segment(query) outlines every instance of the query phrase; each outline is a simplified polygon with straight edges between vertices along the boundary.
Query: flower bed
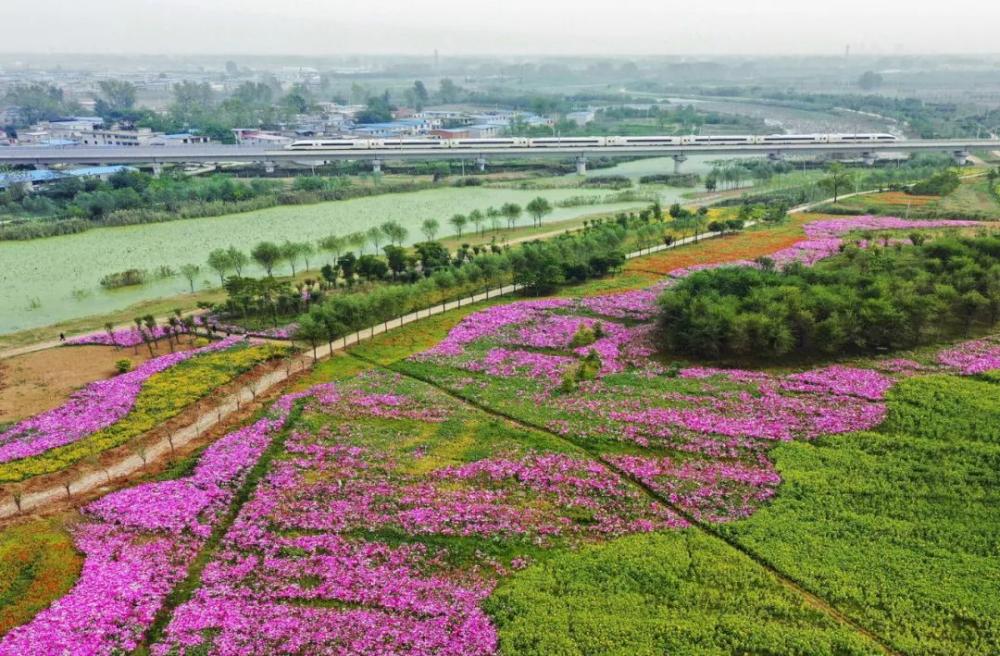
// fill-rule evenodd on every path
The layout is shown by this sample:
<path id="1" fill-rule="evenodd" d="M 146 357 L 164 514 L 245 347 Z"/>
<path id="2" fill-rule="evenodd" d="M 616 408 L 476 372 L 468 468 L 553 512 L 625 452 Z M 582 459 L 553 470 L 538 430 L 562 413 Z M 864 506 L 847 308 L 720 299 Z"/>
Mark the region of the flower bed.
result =
<path id="1" fill-rule="evenodd" d="M 71 591 L 27 623 L 0 639 L 0 656 L 34 654 L 108 655 L 134 650 L 172 588 L 185 576 L 188 567 L 239 489 L 249 471 L 288 418 L 291 397 L 285 397 L 285 404 L 277 404 L 273 414 L 219 440 L 205 451 L 192 475 L 181 480 L 150 483 L 109 495 L 83 508 L 85 519 L 74 531 L 76 546 L 86 557 L 81 577 Z"/>
<path id="2" fill-rule="evenodd" d="M 684 522 L 599 463 L 578 455 L 537 452 L 515 442 L 476 446 L 474 459 L 453 465 L 422 467 L 445 451 L 454 454 L 453 431 L 476 425 L 476 414 L 423 386 L 383 374 L 366 373 L 345 384 L 317 386 L 285 441 L 285 456 L 276 460 L 234 522 L 204 572 L 200 589 L 175 612 L 162 642 L 153 646 L 153 654 L 257 653 L 363 654 L 368 653 L 467 655 L 493 654 L 497 647 L 496 631 L 480 606 L 499 578 L 528 564 L 523 552 L 569 539 L 589 539 L 682 526 Z M 464 540 L 481 546 L 467 552 L 460 549 Z M 504 552 L 500 558 L 486 554 L 487 547 Z"/>
<path id="3" fill-rule="evenodd" d="M 210 329 L 214 332 L 222 332 L 228 335 L 244 335 L 267 339 L 291 340 L 298 328 L 298 324 L 294 322 L 274 328 L 268 328 L 259 330 L 246 328 L 237 324 L 230 323 L 210 314 L 197 316 L 194 320 L 196 325 Z"/>
<path id="4" fill-rule="evenodd" d="M 18 424 L 5 433 L 19 436 L 5 446 L 12 452 L 32 452 L 36 454 L 0 463 L 0 482 L 19 481 L 35 476 L 60 471 L 84 458 L 124 444 L 154 428 L 183 411 L 186 407 L 247 371 L 284 353 L 284 349 L 269 344 L 242 346 L 239 337 L 212 344 L 204 350 L 179 353 L 149 361 L 135 372 L 88 387 L 66 405 Z M 117 382 L 120 377 L 149 373 L 146 364 L 156 369 L 166 363 L 172 365 L 143 379 L 133 378 L 127 386 Z M 115 395 L 104 395 L 110 389 Z"/>
<path id="5" fill-rule="evenodd" d="M 147 361 L 134 370 L 106 380 L 94 382 L 72 395 L 69 401 L 61 406 L 18 423 L 0 435 L 0 463 L 7 462 L 39 454 L 53 448 L 72 443 L 118 421 L 130 412 L 144 383 L 152 376 L 191 358 L 207 353 L 231 348 L 239 340 L 234 338 L 214 343 L 196 350 L 168 354 Z"/>
<path id="6" fill-rule="evenodd" d="M 70 345 L 105 345 L 121 347 L 131 347 L 141 345 L 149 341 L 154 341 L 177 334 L 183 334 L 187 332 L 187 328 L 182 324 L 174 328 L 158 325 L 151 330 L 145 327 L 141 330 L 137 327 L 115 330 L 108 332 L 85 335 L 68 339 L 66 343 Z"/>
<path id="7" fill-rule="evenodd" d="M 957 370 L 964 375 L 973 375 L 980 374 L 993 370 L 1000 369 L 1000 339 L 993 337 L 963 343 L 953 348 L 945 350 L 938 354 L 937 358 L 940 363 Z"/>

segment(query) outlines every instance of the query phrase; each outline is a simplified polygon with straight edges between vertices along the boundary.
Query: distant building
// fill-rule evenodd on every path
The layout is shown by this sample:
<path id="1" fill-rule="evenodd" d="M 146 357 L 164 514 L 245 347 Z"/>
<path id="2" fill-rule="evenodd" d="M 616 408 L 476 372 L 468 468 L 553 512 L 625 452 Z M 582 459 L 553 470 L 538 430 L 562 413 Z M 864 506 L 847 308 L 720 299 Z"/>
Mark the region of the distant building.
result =
<path id="1" fill-rule="evenodd" d="M 503 133 L 505 128 L 503 125 L 495 124 L 480 124 L 476 125 L 471 125 L 466 128 L 470 138 L 491 138 L 499 136 Z"/>
<path id="2" fill-rule="evenodd" d="M 578 126 L 584 126 L 594 121 L 596 116 L 596 112 L 592 110 L 587 110 L 583 111 L 579 111 L 567 113 L 565 116 L 566 120 L 571 121 Z"/>
<path id="3" fill-rule="evenodd" d="M 177 133 L 175 134 L 167 134 L 154 136 L 150 141 L 150 145 L 177 146 L 185 145 L 206 144 L 212 142 L 209 137 L 202 135 L 196 135 L 188 133 Z"/>
<path id="4" fill-rule="evenodd" d="M 430 132 L 430 136 L 431 136 L 441 139 L 467 139 L 472 137 L 468 129 L 464 128 L 438 128 Z"/>
<path id="5" fill-rule="evenodd" d="M 41 185 L 72 177 L 85 178 L 98 178 L 104 180 L 121 171 L 137 171 L 134 167 L 122 166 L 98 166 L 94 167 L 84 167 L 59 171 L 44 169 L 25 171 L 17 171 L 6 173 L 0 173 L 0 190 L 13 184 L 23 183 L 30 189 Z"/>
<path id="6" fill-rule="evenodd" d="M 0 106 L 0 126 L 13 125 L 19 123 L 21 116 L 21 107 L 10 105 L 12 106 Z"/>
<path id="7" fill-rule="evenodd" d="M 412 127 L 407 125 L 395 122 L 389 123 L 381 123 L 361 124 L 353 128 L 352 132 L 357 136 L 365 138 L 397 138 L 407 136 L 413 136 Z"/>
<path id="8" fill-rule="evenodd" d="M 233 132 L 236 139 L 236 143 L 242 145 L 265 146 L 280 148 L 293 142 L 293 138 L 279 134 L 255 129 L 241 128 L 234 128 Z"/>

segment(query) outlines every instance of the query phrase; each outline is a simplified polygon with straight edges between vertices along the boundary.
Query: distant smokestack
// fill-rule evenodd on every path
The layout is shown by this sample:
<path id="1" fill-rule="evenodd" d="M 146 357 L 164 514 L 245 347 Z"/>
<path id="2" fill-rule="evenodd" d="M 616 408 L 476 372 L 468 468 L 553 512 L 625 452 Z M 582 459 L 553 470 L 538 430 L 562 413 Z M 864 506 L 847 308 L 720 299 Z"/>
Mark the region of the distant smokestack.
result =
<path id="1" fill-rule="evenodd" d="M 847 44 L 845 47 L 844 58 L 846 59 L 844 60 L 849 59 L 850 53 L 850 44 Z"/>

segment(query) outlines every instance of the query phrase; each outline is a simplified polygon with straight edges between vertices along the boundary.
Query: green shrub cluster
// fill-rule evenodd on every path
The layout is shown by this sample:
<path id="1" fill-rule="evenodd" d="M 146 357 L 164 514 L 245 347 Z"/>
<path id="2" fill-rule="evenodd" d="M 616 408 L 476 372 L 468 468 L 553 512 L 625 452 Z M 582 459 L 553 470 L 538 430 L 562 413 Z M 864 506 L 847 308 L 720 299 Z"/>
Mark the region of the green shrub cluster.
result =
<path id="1" fill-rule="evenodd" d="M 915 195 L 926 195 L 945 196 L 957 190 L 961 182 L 957 172 L 952 169 L 948 169 L 934 174 L 924 180 L 917 183 L 908 189 L 908 193 Z"/>
<path id="2" fill-rule="evenodd" d="M 918 246 L 845 248 L 843 254 L 808 268 L 795 263 L 780 271 L 773 268 L 728 267 L 695 273 L 666 291 L 661 298 L 660 343 L 669 351 L 706 357 L 741 356 L 779 357 L 789 354 L 864 352 L 909 347 L 968 332 L 976 325 L 990 326 L 1000 320 L 1000 237 L 939 238 Z"/>

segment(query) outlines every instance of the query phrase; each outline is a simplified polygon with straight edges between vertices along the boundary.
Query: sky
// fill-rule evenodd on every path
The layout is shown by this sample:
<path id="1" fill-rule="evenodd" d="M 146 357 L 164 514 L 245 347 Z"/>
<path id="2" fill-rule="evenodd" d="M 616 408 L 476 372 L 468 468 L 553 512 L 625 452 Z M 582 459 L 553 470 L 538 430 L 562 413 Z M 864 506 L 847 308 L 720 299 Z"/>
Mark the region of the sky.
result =
<path id="1" fill-rule="evenodd" d="M 811 0 L 367 0 L 6 0 L 0 30 L 0 53 L 284 54 L 317 56 L 351 54 L 487 54 L 590 54 L 663 55 L 686 54 L 842 54 L 848 44 L 855 53 L 887 54 L 906 53 L 997 53 L 1000 3 L 995 0 L 845 0 L 821 3 Z"/>

